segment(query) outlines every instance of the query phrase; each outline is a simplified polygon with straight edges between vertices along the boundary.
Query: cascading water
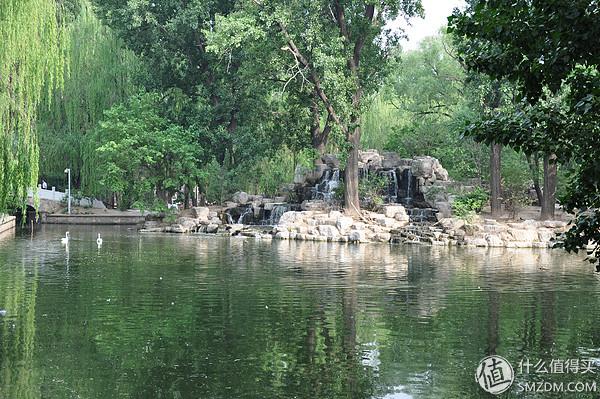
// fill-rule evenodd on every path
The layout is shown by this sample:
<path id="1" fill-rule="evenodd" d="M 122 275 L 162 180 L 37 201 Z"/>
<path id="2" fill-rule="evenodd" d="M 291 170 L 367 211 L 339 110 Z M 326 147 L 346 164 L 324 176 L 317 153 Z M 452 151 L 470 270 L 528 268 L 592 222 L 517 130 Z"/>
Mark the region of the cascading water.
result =
<path id="1" fill-rule="evenodd" d="M 393 170 L 385 170 L 380 172 L 380 175 L 387 179 L 386 202 L 393 203 L 397 202 L 398 196 L 398 182 L 397 178 L 396 171 L 392 169 Z"/>
<path id="2" fill-rule="evenodd" d="M 412 186 L 412 172 L 411 168 L 407 168 L 406 188 L 406 204 L 409 205 L 412 203 L 412 194 L 411 190 Z"/>
<path id="3" fill-rule="evenodd" d="M 241 213 L 239 218 L 238 219 L 237 223 L 240 224 L 250 224 L 253 220 L 253 211 L 252 207 L 249 207 L 245 209 L 243 213 Z"/>
<path id="4" fill-rule="evenodd" d="M 290 206 L 286 204 L 287 205 L 278 205 L 274 206 L 267 221 L 268 226 L 269 225 L 276 225 L 279 221 L 282 215 L 290 209 Z"/>
<path id="5" fill-rule="evenodd" d="M 324 173 L 319 182 L 314 188 L 312 199 L 322 199 L 328 201 L 332 200 L 336 190 L 340 184 L 340 169 L 335 169 L 331 170 L 327 169 Z"/>

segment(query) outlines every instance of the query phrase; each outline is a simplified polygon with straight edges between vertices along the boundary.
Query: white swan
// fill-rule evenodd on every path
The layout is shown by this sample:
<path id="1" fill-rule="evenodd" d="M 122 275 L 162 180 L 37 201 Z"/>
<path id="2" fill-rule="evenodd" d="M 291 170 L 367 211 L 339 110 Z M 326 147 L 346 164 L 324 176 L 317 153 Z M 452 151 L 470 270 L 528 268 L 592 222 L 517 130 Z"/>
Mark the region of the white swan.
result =
<path id="1" fill-rule="evenodd" d="M 69 243 L 70 237 L 69 231 L 66 231 L 65 236 L 66 237 L 61 238 L 61 243 L 67 245 Z"/>
<path id="2" fill-rule="evenodd" d="M 98 233 L 98 236 L 96 242 L 98 246 L 98 247 L 102 246 L 103 240 L 101 237 L 100 233 Z"/>

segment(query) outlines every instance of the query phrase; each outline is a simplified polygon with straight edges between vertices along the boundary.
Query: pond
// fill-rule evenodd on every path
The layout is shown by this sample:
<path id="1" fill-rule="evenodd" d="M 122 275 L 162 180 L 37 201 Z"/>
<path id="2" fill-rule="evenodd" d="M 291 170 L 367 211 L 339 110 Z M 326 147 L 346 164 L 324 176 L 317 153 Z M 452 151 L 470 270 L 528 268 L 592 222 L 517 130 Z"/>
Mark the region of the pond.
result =
<path id="1" fill-rule="evenodd" d="M 32 237 L 25 234 L 0 242 L 0 308 L 8 311 L 0 320 L 0 398 L 374 398 L 397 399 L 422 398 L 477 398 L 490 396 L 475 381 L 475 369 L 484 355 L 499 354 L 514 367 L 515 383 L 502 397 L 595 397 L 594 393 L 524 393 L 524 383 L 581 381 L 595 383 L 600 350 L 600 283 L 592 268 L 578 257 L 555 250 L 522 250 L 340 244 L 171 235 L 145 235 L 123 228 L 70 227 L 71 241 L 67 249 L 59 242 L 66 228 L 46 225 Z M 523 368 L 523 358 L 535 363 L 588 358 L 589 372 L 549 373 Z M 103 246 L 96 247 L 96 233 L 102 232 Z"/>

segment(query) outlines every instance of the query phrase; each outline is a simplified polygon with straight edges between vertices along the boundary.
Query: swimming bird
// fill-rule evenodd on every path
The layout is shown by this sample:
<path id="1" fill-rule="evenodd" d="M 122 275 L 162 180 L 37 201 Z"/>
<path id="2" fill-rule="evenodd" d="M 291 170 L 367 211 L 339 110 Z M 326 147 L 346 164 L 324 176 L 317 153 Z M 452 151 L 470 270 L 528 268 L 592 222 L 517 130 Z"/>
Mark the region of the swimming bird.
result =
<path id="1" fill-rule="evenodd" d="M 70 239 L 70 235 L 69 231 L 66 231 L 65 236 L 66 237 L 61 238 L 61 243 L 66 245 L 68 244 Z"/>
<path id="2" fill-rule="evenodd" d="M 102 244 L 103 242 L 103 238 L 102 240 L 101 236 L 99 232 L 98 235 L 96 242 L 99 248 Z"/>
<path id="3" fill-rule="evenodd" d="M 2 317 L 6 316 L 7 312 L 6 310 L 2 309 L 0 309 L 0 317 Z"/>

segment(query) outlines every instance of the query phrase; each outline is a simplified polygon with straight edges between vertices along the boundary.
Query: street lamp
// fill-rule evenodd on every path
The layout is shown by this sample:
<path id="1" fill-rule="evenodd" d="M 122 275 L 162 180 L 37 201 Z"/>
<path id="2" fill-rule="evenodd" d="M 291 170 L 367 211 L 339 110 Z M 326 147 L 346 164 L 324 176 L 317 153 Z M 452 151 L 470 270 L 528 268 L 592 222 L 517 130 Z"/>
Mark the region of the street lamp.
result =
<path id="1" fill-rule="evenodd" d="M 71 214 L 71 172 L 70 168 L 68 168 L 64 170 L 64 173 L 68 174 L 68 214 Z"/>

